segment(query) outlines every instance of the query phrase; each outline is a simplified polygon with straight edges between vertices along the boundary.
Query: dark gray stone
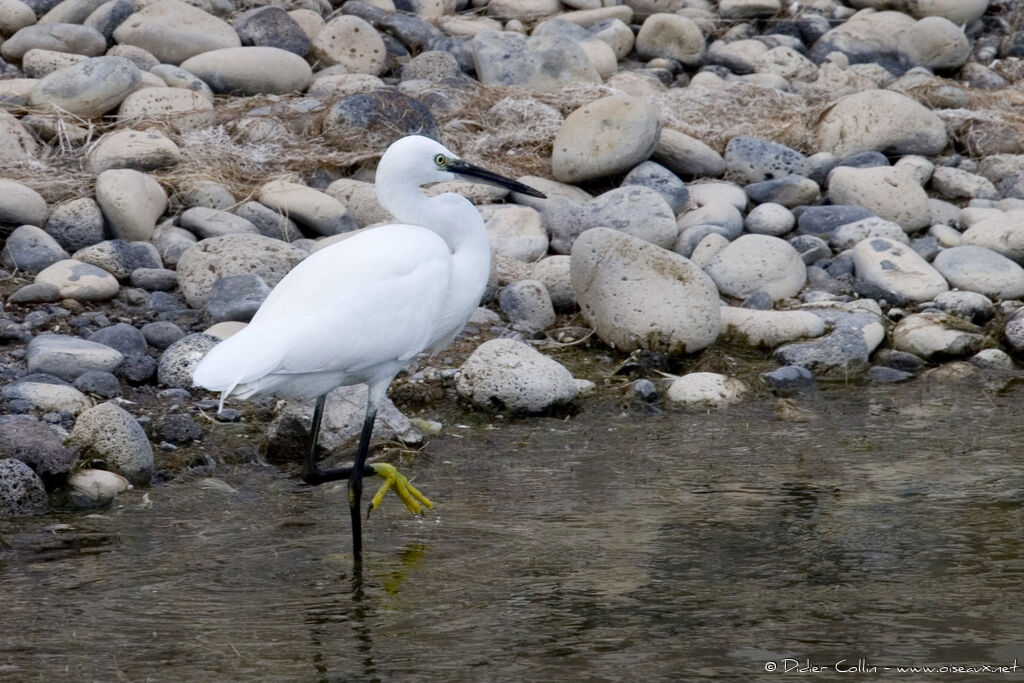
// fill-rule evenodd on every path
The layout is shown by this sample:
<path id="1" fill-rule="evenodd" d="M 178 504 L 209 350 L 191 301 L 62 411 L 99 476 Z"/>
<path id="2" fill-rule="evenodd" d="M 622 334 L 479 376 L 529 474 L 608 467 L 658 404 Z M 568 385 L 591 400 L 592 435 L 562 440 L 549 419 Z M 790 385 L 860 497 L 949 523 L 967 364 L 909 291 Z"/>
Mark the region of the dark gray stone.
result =
<path id="1" fill-rule="evenodd" d="M 22 225 L 11 232 L 0 255 L 0 263 L 13 270 L 17 270 L 27 274 L 35 274 L 56 262 L 69 258 L 69 255 L 53 237 L 40 228 L 32 225 Z"/>
<path id="2" fill-rule="evenodd" d="M 303 236 L 296 223 L 286 216 L 256 201 L 249 201 L 243 203 L 234 210 L 235 215 L 246 220 L 256 227 L 261 235 L 288 242 L 302 238 Z"/>
<path id="3" fill-rule="evenodd" d="M 379 142 L 382 148 L 401 136 L 417 134 L 436 139 L 440 139 L 440 131 L 429 109 L 421 102 L 394 89 L 379 89 L 372 92 L 347 96 L 338 101 L 327 113 L 323 122 L 323 133 L 329 137 L 336 136 L 340 139 L 356 138 Z"/>
<path id="4" fill-rule="evenodd" d="M 749 136 L 739 136 L 731 139 L 727 144 L 724 156 L 729 173 L 739 178 L 738 182 L 742 184 L 754 183 L 781 178 L 790 175 L 804 175 L 806 171 L 806 157 L 801 153 L 785 145 Z"/>
<path id="5" fill-rule="evenodd" d="M 200 425 L 188 414 L 166 414 L 154 418 L 150 429 L 153 440 L 164 441 L 177 445 L 185 445 L 204 438 L 204 432 Z"/>
<path id="6" fill-rule="evenodd" d="M 943 311 L 978 324 L 983 324 L 995 316 L 995 306 L 987 296 L 973 291 L 965 291 L 951 290 L 937 295 L 934 299 L 934 303 Z"/>
<path id="7" fill-rule="evenodd" d="M 812 309 L 813 313 L 823 318 L 832 331 L 823 336 L 811 341 L 788 344 L 778 348 L 773 356 L 783 364 L 804 366 L 819 378 L 841 380 L 856 378 L 865 374 L 869 366 L 869 349 L 862 329 L 869 325 L 880 324 L 877 316 L 867 313 L 853 313 L 828 309 Z"/>
<path id="8" fill-rule="evenodd" d="M 150 294 L 146 304 L 147 309 L 163 313 L 182 311 L 182 310 L 187 309 L 187 305 L 177 297 L 169 293 L 157 291 Z"/>
<path id="9" fill-rule="evenodd" d="M 813 387 L 815 383 L 813 374 L 807 368 L 796 365 L 787 365 L 762 374 L 763 379 L 775 393 L 782 395 L 790 395 Z"/>
<path id="10" fill-rule="evenodd" d="M 772 310 L 774 307 L 774 301 L 771 295 L 763 291 L 758 290 L 747 297 L 741 304 L 742 308 L 758 310 Z"/>
<path id="11" fill-rule="evenodd" d="M 115 239 L 101 242 L 75 254 L 74 257 L 100 267 L 112 274 L 120 280 L 126 280 L 135 269 L 142 268 L 163 268 L 159 253 L 155 246 L 149 242 L 133 241 Z"/>
<path id="12" fill-rule="evenodd" d="M 143 335 L 150 346 L 163 351 L 186 334 L 179 326 L 169 321 L 157 321 L 145 325 L 140 329 Z"/>
<path id="13" fill-rule="evenodd" d="M 234 28 L 243 45 L 274 47 L 292 52 L 303 57 L 307 56 L 311 49 L 311 42 L 297 22 L 289 16 L 285 10 L 276 6 L 263 6 L 240 13 L 234 22 Z"/>
<path id="14" fill-rule="evenodd" d="M 19 460 L 12 458 L 0 459 L 0 514 L 7 516 L 24 516 L 45 513 L 48 508 L 48 501 L 43 482 L 35 472 L 27 465 Z"/>
<path id="15" fill-rule="evenodd" d="M 262 278 L 254 274 L 244 274 L 218 279 L 213 286 L 213 294 L 207 306 L 207 310 L 213 322 L 233 321 L 248 322 L 269 294 L 270 289 Z"/>
<path id="16" fill-rule="evenodd" d="M 113 31 L 130 16 L 136 12 L 135 5 L 129 0 L 111 0 L 100 5 L 84 20 L 84 24 L 98 31 L 109 43 L 113 43 Z"/>
<path id="17" fill-rule="evenodd" d="M 61 439 L 55 431 L 32 416 L 20 415 L 16 416 L 0 416 L 0 458 L 15 458 L 30 466 L 44 481 L 53 485 L 72 470 L 78 458 L 78 449 L 65 447 Z"/>
<path id="18" fill-rule="evenodd" d="M 144 383 L 151 379 L 157 372 L 158 364 L 156 360 L 147 355 L 128 356 L 117 369 L 116 376 L 134 384 L 139 384 Z"/>
<path id="19" fill-rule="evenodd" d="M 89 371 L 79 376 L 74 383 L 74 387 L 83 393 L 88 395 L 92 395 L 103 400 L 111 399 L 121 394 L 121 390 L 119 381 L 116 376 L 108 372 L 98 371 Z"/>
<path id="20" fill-rule="evenodd" d="M 827 242 L 813 235 L 806 234 L 804 235 L 797 235 L 787 241 L 797 250 L 805 264 L 809 266 L 823 259 L 831 258 L 832 252 Z"/>
<path id="21" fill-rule="evenodd" d="M 754 204 L 777 203 L 787 207 L 802 205 L 814 200 L 818 192 L 818 188 L 802 175 L 794 174 L 782 177 L 748 184 L 743 189 Z"/>
<path id="22" fill-rule="evenodd" d="M 148 346 L 144 336 L 140 330 L 127 323 L 119 323 L 100 329 L 88 337 L 89 341 L 100 343 L 120 351 L 125 356 L 141 355 L 147 353 Z"/>
<path id="23" fill-rule="evenodd" d="M 401 77 L 402 81 L 422 79 L 434 82 L 461 75 L 461 70 L 457 60 L 454 56 L 446 52 L 434 50 L 430 50 L 417 55 L 401 68 Z"/>
<path id="24" fill-rule="evenodd" d="M 909 373 L 915 373 L 919 372 L 923 369 L 925 364 L 923 359 L 916 355 L 906 352 L 893 349 L 879 349 L 874 356 L 874 362 L 879 366 L 883 366 Z"/>
<path id="25" fill-rule="evenodd" d="M 684 182 L 680 178 L 667 168 L 653 161 L 645 161 L 633 168 L 624 178 L 621 185 L 637 185 L 647 187 L 659 193 L 665 200 L 675 214 L 679 214 L 687 205 L 689 200 L 689 193 Z"/>
<path id="26" fill-rule="evenodd" d="M 375 22 L 375 26 L 387 35 L 394 37 L 411 53 L 417 53 L 431 49 L 434 43 L 444 40 L 446 36 L 442 31 L 420 17 L 396 12 L 384 14 Z"/>
<path id="27" fill-rule="evenodd" d="M 666 248 L 672 248 L 678 230 L 674 212 L 659 193 L 647 187 L 632 185 L 627 185 L 609 191 L 582 204 L 566 199 L 549 199 L 542 210 L 543 221 L 551 236 L 550 242 L 552 251 L 559 254 L 569 254 L 577 237 L 585 231 L 595 227 L 606 227 L 624 232 Z"/>
<path id="28" fill-rule="evenodd" d="M 840 52 L 847 56 L 850 64 L 876 64 L 883 67 L 894 76 L 900 76 L 914 66 L 905 55 L 895 50 L 880 49 L 876 43 L 840 29 L 834 29 L 829 31 L 814 42 L 808 55 L 811 60 L 820 66 L 831 52 Z"/>
<path id="29" fill-rule="evenodd" d="M 700 224 L 691 226 L 682 231 L 679 236 L 674 250 L 678 253 L 686 257 L 690 257 L 698 244 L 709 234 L 714 233 L 719 234 L 729 239 L 733 232 L 730 227 L 710 224 Z"/>
<path id="30" fill-rule="evenodd" d="M 660 401 L 660 394 L 653 382 L 647 379 L 639 379 L 633 385 L 633 395 L 639 400 L 648 404 L 653 404 Z"/>
<path id="31" fill-rule="evenodd" d="M 906 381 L 915 377 L 912 373 L 885 366 L 872 366 L 868 371 L 867 376 L 870 381 L 876 383 L 896 383 Z"/>
<path id="32" fill-rule="evenodd" d="M 177 286 L 177 275 L 175 271 L 162 268 L 137 268 L 130 273 L 129 282 L 133 287 L 141 288 L 147 291 L 169 291 L 174 290 Z"/>
<path id="33" fill-rule="evenodd" d="M 11 295 L 7 300 L 11 303 L 23 304 L 42 303 L 53 303 L 61 300 L 60 289 L 58 286 L 48 283 L 31 283 L 20 288 Z"/>
<path id="34" fill-rule="evenodd" d="M 204 239 L 223 235 L 240 233 L 259 234 L 259 230 L 250 221 L 237 215 L 220 210 L 198 206 L 186 210 L 180 216 L 178 221 L 181 226 L 191 231 L 200 239 Z"/>
<path id="35" fill-rule="evenodd" d="M 47 333 L 35 337 L 29 345 L 27 352 L 27 364 L 30 371 L 47 373 L 71 381 L 89 370 L 113 371 L 124 359 L 123 354 L 109 346 L 71 336 Z"/>
<path id="36" fill-rule="evenodd" d="M 1003 332 L 1004 339 L 1010 352 L 1019 358 L 1024 357 L 1024 307 L 1015 313 L 1008 319 Z"/>
<path id="37" fill-rule="evenodd" d="M 871 150 L 850 155 L 841 159 L 837 165 L 839 166 L 859 168 L 881 167 L 890 165 L 888 159 L 882 152 Z"/>
<path id="38" fill-rule="evenodd" d="M 821 206 L 809 206 L 793 212 L 797 215 L 797 229 L 799 233 L 821 236 L 827 236 L 837 228 L 843 225 L 876 216 L 873 212 L 863 207 L 851 205 L 825 205 Z"/>

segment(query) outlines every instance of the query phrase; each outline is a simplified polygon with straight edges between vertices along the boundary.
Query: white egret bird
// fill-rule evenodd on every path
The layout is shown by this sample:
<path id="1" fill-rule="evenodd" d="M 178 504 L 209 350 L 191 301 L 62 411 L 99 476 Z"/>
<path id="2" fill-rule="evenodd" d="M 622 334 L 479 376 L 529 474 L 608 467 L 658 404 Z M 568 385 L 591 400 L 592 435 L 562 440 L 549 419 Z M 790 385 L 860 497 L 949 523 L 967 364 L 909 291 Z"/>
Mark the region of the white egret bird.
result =
<path id="1" fill-rule="evenodd" d="M 303 469 L 303 479 L 312 485 L 347 478 L 355 563 L 361 563 L 361 514 L 362 477 L 376 474 L 386 479 L 367 511 L 374 509 L 391 486 L 414 514 L 420 512 L 420 503 L 431 509 L 432 504 L 390 465 L 364 465 L 377 410 L 393 378 L 412 358 L 425 351 L 436 352 L 448 346 L 480 303 L 490 271 L 490 245 L 483 218 L 470 201 L 450 192 L 430 199 L 419 191 L 421 184 L 455 180 L 486 182 L 543 199 L 542 192 L 463 161 L 438 142 L 422 136 L 409 136 L 392 143 L 381 159 L 375 176 L 378 201 L 401 222 L 370 229 L 313 253 L 287 274 L 269 295 L 246 328 L 215 346 L 193 371 L 194 385 L 221 392 L 221 403 L 230 395 L 246 398 L 270 394 L 317 399 Z M 340 385 L 368 384 L 367 410 L 353 466 L 320 471 L 314 457 L 326 394 Z"/>

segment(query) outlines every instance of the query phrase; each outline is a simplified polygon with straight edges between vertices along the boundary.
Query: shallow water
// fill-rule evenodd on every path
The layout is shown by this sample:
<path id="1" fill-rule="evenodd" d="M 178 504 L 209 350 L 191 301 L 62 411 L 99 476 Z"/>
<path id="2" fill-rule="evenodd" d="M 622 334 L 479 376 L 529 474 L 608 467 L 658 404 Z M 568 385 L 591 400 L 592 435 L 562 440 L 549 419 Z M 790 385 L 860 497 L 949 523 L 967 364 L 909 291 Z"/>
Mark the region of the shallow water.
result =
<path id="1" fill-rule="evenodd" d="M 1021 452 L 1021 388 L 988 393 L 916 386 L 829 389 L 801 403 L 815 418 L 806 422 L 780 422 L 770 400 L 755 400 L 721 414 L 664 413 L 648 416 L 593 404 L 571 419 L 494 420 L 493 429 L 451 426 L 403 469 L 440 507 L 422 520 L 409 517 L 393 497 L 365 526 L 367 553 L 361 582 L 352 574 L 344 484 L 302 488 L 289 473 L 258 466 L 223 467 L 215 476 L 233 489 L 191 475 L 129 495 L 114 509 L 0 522 L 0 680 L 49 680 L 747 680 L 771 667 L 824 666 L 813 678 L 850 680 L 835 664 L 865 678 L 872 667 L 899 680 L 934 680 L 935 674 L 899 674 L 894 667 L 916 665 L 1024 666 L 1024 616 L 1021 612 L 1024 464 Z"/>

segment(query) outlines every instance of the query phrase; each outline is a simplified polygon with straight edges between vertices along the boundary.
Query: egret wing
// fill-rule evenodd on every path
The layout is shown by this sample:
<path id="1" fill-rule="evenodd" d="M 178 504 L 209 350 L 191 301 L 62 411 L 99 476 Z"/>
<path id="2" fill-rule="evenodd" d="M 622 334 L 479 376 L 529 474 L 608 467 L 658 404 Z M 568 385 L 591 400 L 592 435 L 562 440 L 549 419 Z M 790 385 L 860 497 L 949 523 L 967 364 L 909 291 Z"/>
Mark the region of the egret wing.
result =
<path id="1" fill-rule="evenodd" d="M 195 371 L 195 383 L 221 391 L 231 386 L 254 381 L 269 374 L 358 373 L 379 364 L 407 360 L 423 350 L 430 341 L 449 289 L 451 255 L 444 240 L 429 230 L 413 226 L 394 225 L 373 229 L 316 252 L 291 271 L 273 290 L 247 328 L 215 347 Z"/>

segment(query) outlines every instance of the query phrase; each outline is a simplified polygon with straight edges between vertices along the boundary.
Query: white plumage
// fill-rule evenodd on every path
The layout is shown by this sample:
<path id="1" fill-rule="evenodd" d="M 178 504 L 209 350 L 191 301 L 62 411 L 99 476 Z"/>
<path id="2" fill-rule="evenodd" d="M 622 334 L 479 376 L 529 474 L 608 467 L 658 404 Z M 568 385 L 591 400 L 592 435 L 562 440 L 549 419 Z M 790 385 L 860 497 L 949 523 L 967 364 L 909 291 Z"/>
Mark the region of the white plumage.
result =
<path id="1" fill-rule="evenodd" d="M 354 552 L 358 563 L 361 551 L 361 531 L 358 507 L 366 454 L 377 408 L 394 376 L 418 353 L 443 349 L 457 335 L 480 302 L 490 272 L 490 245 L 482 217 L 469 200 L 450 192 L 430 199 L 418 190 L 425 183 L 460 179 L 492 183 L 538 197 L 545 196 L 525 185 L 461 161 L 444 146 L 423 136 L 408 136 L 390 145 L 377 167 L 376 190 L 379 201 L 401 223 L 372 228 L 320 250 L 303 260 L 275 287 L 246 328 L 215 346 L 193 371 L 194 384 L 221 393 L 221 404 L 230 395 L 246 398 L 268 394 L 318 398 L 302 476 L 310 483 L 349 478 Z M 325 394 L 339 386 L 360 383 L 369 385 L 367 414 L 354 467 L 319 471 L 314 457 Z M 388 481 L 405 500 L 403 479 Z"/>

